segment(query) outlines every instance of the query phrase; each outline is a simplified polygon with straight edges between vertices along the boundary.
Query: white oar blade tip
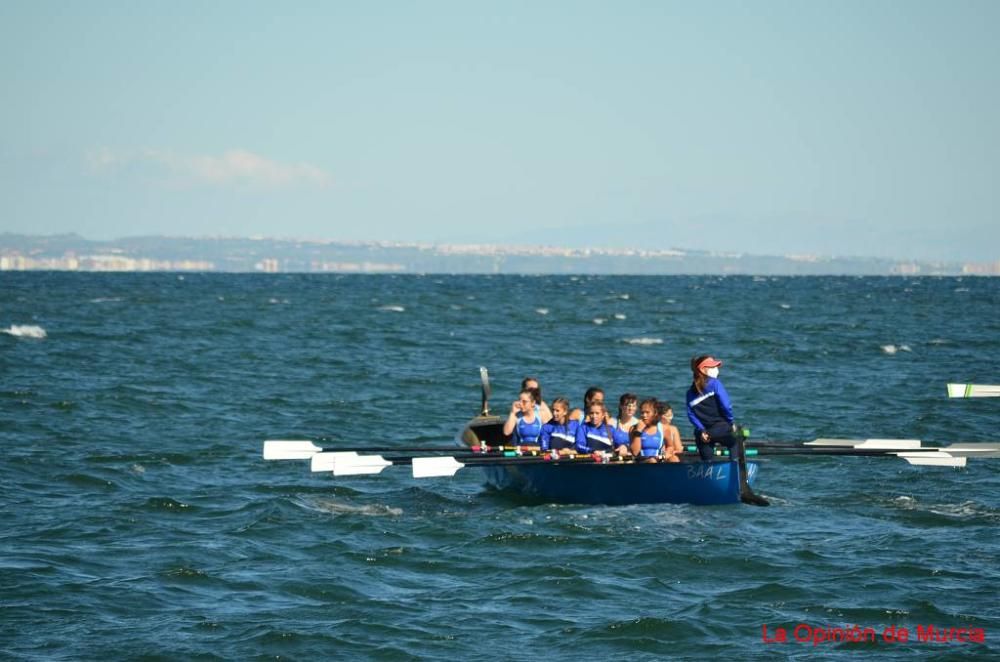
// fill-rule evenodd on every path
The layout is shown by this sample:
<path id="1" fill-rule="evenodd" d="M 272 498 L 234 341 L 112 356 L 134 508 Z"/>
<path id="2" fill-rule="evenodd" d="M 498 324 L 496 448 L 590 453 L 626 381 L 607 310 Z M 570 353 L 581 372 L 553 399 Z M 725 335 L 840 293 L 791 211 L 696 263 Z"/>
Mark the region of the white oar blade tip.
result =
<path id="1" fill-rule="evenodd" d="M 465 466 L 463 463 L 459 462 L 453 457 L 435 457 L 413 458 L 412 463 L 413 478 L 419 478 L 449 476 L 453 476 L 457 471 Z"/>
<path id="2" fill-rule="evenodd" d="M 338 462 L 345 463 L 359 457 L 357 452 L 351 451 L 349 452 L 328 452 L 318 453 L 312 456 L 310 464 L 310 468 L 312 472 L 333 471 L 335 466 Z"/>
<path id="3" fill-rule="evenodd" d="M 337 462 L 333 467 L 333 475 L 336 477 L 358 475 L 371 475 L 380 473 L 387 467 L 393 463 L 376 456 L 378 460 L 372 459 L 372 462 L 364 463 L 352 461 L 342 462 Z M 360 460 L 369 458 L 358 458 Z"/>
<path id="4" fill-rule="evenodd" d="M 967 457 L 955 457 L 945 452 L 911 453 L 904 452 L 896 454 L 912 465 L 927 466 L 944 466 L 961 468 L 966 466 L 967 461 Z"/>
<path id="5" fill-rule="evenodd" d="M 263 459 L 268 460 L 309 459 L 315 454 L 321 452 L 323 449 L 309 441 L 301 440 L 265 440 L 263 448 Z"/>

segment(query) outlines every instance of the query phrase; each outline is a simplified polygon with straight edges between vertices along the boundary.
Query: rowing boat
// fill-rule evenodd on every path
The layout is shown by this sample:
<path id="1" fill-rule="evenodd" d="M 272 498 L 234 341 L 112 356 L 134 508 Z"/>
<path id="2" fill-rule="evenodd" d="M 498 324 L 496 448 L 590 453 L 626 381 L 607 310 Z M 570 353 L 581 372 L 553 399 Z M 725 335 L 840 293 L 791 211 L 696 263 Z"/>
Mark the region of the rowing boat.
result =
<path id="1" fill-rule="evenodd" d="M 696 456 L 683 458 L 680 463 L 569 463 L 482 464 L 487 486 L 497 490 L 516 493 L 548 502 L 561 503 L 620 505 L 658 503 L 709 505 L 740 503 L 739 467 L 737 462 L 721 459 L 704 463 Z M 475 417 L 461 430 L 460 441 L 469 448 L 495 447 L 504 445 L 503 418 L 489 415 Z M 746 462 L 748 479 L 752 485 L 758 473 L 758 463 Z"/>

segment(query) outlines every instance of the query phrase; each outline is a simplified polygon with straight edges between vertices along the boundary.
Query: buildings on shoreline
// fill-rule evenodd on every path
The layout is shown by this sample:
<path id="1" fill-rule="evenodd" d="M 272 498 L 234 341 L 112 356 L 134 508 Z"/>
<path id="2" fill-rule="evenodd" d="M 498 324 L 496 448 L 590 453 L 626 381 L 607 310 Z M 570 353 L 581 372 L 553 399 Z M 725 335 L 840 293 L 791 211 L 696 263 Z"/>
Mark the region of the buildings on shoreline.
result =
<path id="1" fill-rule="evenodd" d="M 299 239 L 138 237 L 107 241 L 91 241 L 75 235 L 37 236 L 2 234 L 0 238 L 0 271 L 161 272 L 360 273 L 641 274 L 655 275 L 684 274 L 780 275 L 1000 275 L 1000 262 L 980 263 L 897 261 L 888 259 L 799 255 L 768 256 L 701 251 L 598 248 L 579 249 L 544 246 L 503 246 L 488 244 L 434 244 L 395 242 L 344 242 Z"/>

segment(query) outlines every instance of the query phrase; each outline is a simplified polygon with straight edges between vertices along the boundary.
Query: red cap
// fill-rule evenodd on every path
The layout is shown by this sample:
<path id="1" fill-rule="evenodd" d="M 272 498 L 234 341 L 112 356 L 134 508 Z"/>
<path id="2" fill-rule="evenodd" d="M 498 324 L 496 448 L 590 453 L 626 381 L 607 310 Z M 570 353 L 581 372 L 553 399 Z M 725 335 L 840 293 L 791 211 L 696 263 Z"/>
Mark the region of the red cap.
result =
<path id="1" fill-rule="evenodd" d="M 702 369 L 714 367 L 722 367 L 722 362 L 718 360 L 713 357 L 709 356 L 702 360 L 698 365 L 698 370 Z"/>

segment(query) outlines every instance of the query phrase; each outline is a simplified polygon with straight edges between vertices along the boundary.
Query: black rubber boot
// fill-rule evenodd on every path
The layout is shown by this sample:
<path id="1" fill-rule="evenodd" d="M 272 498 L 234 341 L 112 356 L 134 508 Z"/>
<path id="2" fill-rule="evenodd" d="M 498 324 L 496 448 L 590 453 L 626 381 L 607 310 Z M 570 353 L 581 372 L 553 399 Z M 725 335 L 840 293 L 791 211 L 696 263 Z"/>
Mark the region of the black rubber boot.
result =
<path id="1" fill-rule="evenodd" d="M 765 498 L 753 492 L 749 485 L 746 461 L 746 454 L 744 441 L 745 437 L 742 429 L 737 425 L 734 434 L 739 451 L 739 460 L 738 458 L 740 489 L 740 500 L 745 504 L 764 507 L 770 505 L 770 502 Z"/>

